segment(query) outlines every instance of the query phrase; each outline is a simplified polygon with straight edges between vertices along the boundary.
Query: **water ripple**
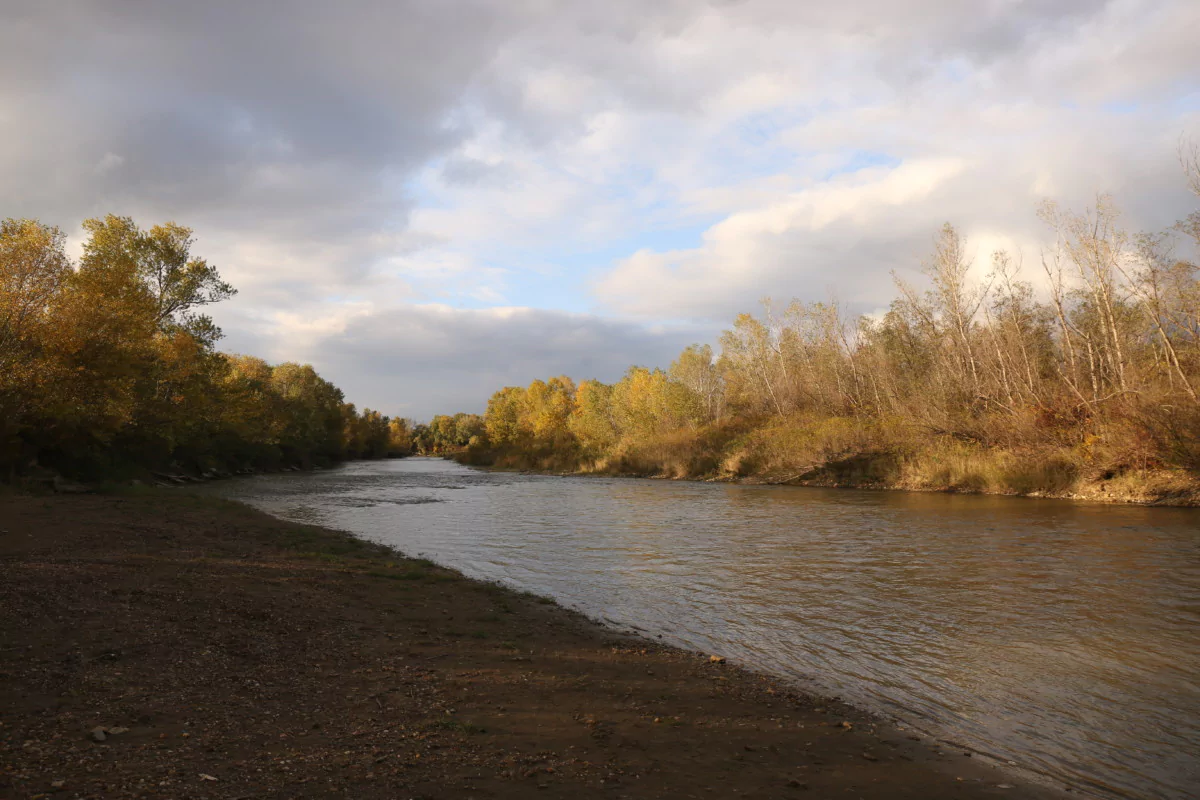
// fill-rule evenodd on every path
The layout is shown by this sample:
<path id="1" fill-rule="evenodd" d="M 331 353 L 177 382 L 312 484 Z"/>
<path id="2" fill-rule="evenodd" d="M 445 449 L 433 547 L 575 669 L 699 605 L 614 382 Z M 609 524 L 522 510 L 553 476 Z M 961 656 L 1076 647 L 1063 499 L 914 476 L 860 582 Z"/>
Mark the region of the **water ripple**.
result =
<path id="1" fill-rule="evenodd" d="M 1101 796 L 1187 798 L 1200 783 L 1200 682 L 1200 512 L 998 498 L 755 487 L 483 473 L 438 460 L 411 459 L 399 462 L 358 463 L 318 474 L 261 477 L 222 484 L 214 488 L 281 516 L 333 525 L 461 569 L 468 574 L 552 596 L 567 605 L 684 646 L 719 653 L 924 726 L 958 742 Z"/>

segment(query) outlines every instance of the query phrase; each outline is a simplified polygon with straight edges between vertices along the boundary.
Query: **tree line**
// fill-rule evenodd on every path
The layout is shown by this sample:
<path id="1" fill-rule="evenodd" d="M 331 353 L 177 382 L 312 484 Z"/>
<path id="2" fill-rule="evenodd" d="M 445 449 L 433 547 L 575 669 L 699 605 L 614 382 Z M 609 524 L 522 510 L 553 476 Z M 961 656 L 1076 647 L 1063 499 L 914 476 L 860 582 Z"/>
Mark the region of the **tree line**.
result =
<path id="1" fill-rule="evenodd" d="M 1123 228 L 1113 199 L 1101 196 L 1094 207 L 1077 214 L 1048 201 L 1037 210 L 1054 242 L 1030 265 L 1018 253 L 995 252 L 987 264 L 977 264 L 968 242 L 949 223 L 939 231 L 924 265 L 922 286 L 895 277 L 896 296 L 884 314 L 851 317 L 837 301 L 764 305 L 760 314 L 740 314 L 720 338 L 720 348 L 692 345 L 666 370 L 633 367 L 615 384 L 559 377 L 498 391 L 488 401 L 483 433 L 463 457 L 470 462 L 527 468 L 585 470 L 694 477 L 746 477 L 1033 493 L 1069 493 L 1084 484 L 1104 484 L 1130 496 L 1195 490 L 1200 472 L 1200 276 L 1196 263 L 1180 255 L 1182 245 L 1200 243 L 1200 211 L 1165 233 L 1135 234 Z M 1200 160 L 1193 149 L 1183 161 L 1191 190 L 1200 196 Z"/>
<path id="2" fill-rule="evenodd" d="M 77 263 L 67 255 L 63 231 L 35 220 L 7 219 L 0 223 L 0 476 L 10 479 L 43 467 L 77 477 L 97 479 L 152 469 L 232 470 L 328 464 L 343 459 L 406 454 L 411 446 L 411 424 L 345 402 L 342 391 L 319 376 L 311 366 L 293 363 L 271 365 L 258 358 L 220 353 L 216 347 L 222 333 L 203 310 L 236 294 L 214 266 L 192 255 L 192 230 L 172 223 L 141 229 L 128 217 L 109 216 L 84 222 L 87 238 Z"/>
<path id="3" fill-rule="evenodd" d="M 470 446 L 480 446 L 484 432 L 484 418 L 477 414 L 457 413 L 453 415 L 437 415 L 428 423 L 418 423 L 412 428 L 411 439 L 412 452 L 424 455 L 440 455 L 458 452 Z"/>

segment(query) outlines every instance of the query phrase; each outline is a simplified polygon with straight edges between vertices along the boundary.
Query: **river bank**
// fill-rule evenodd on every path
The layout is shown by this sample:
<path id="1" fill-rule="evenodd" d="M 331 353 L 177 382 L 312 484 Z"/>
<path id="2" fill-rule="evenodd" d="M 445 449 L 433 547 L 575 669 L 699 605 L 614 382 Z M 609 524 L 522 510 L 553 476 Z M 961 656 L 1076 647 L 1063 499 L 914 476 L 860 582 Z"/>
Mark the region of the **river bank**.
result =
<path id="1" fill-rule="evenodd" d="M 1183 470 L 1152 469 L 1082 473 L 1076 469 L 1064 470 L 1060 466 L 1003 452 L 959 450 L 953 453 L 929 453 L 906 457 L 890 452 L 866 453 L 794 467 L 759 469 L 747 465 L 699 472 L 673 463 L 627 461 L 620 459 L 576 463 L 566 467 L 552 459 L 537 459 L 461 451 L 444 456 L 467 466 L 559 476 L 584 477 L 594 476 L 694 481 L 750 485 L 779 485 L 864 490 L 922 492 L 1059 499 L 1106 503 L 1189 508 L 1200 507 L 1200 477 Z"/>
<path id="2" fill-rule="evenodd" d="M 802 796 L 911 797 L 1051 797 L 1056 792 L 1024 784 L 988 763 L 869 718 L 839 703 L 800 696 L 781 683 L 702 656 L 616 633 L 545 601 L 479 582 L 334 531 L 284 522 L 235 504 L 173 490 L 145 490 L 119 496 L 0 497 L 0 674 L 0 795 L 16 798 L 63 797 L 502 797 L 599 795 L 617 797 Z"/>

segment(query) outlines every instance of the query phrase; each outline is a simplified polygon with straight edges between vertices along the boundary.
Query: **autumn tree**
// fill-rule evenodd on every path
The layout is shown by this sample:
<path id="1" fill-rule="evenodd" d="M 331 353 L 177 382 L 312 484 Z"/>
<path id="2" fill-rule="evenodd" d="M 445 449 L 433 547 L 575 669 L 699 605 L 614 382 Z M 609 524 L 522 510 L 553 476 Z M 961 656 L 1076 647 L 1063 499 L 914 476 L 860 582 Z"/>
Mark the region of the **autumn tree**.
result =
<path id="1" fill-rule="evenodd" d="M 704 420 L 712 421 L 720 417 L 724 411 L 724 385 L 721 373 L 710 345 L 693 344 L 685 349 L 672 364 L 668 373 L 671 379 L 682 385 L 697 401 L 699 406 L 697 410 Z"/>

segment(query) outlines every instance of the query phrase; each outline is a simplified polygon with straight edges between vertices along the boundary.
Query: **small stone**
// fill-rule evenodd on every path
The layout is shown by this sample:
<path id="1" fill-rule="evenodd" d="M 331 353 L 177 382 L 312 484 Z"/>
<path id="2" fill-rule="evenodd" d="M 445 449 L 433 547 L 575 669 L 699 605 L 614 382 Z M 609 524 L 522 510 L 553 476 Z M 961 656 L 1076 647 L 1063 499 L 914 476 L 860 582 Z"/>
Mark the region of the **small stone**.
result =
<path id="1" fill-rule="evenodd" d="M 205 781 L 210 781 L 215 782 L 219 779 L 209 774 L 201 773 L 199 776 L 200 780 Z"/>
<path id="2" fill-rule="evenodd" d="M 57 779 L 52 781 L 50 785 L 52 789 L 59 790 L 63 789 L 66 785 L 66 781 L 62 779 Z"/>
<path id="3" fill-rule="evenodd" d="M 998 784 L 995 788 L 1002 789 L 1009 789 L 1013 788 L 1013 786 L 1009 784 Z"/>
<path id="4" fill-rule="evenodd" d="M 116 727 L 111 727 L 106 729 L 107 734 L 112 735 L 120 735 L 128 732 L 130 728 L 118 726 Z"/>
<path id="5" fill-rule="evenodd" d="M 93 741 L 102 742 L 106 740 L 106 729 L 101 726 L 97 726 L 90 731 L 90 736 Z"/>
<path id="6" fill-rule="evenodd" d="M 722 664 L 726 662 L 726 660 L 723 656 L 715 655 L 711 655 L 709 659 L 710 663 L 718 664 Z"/>

